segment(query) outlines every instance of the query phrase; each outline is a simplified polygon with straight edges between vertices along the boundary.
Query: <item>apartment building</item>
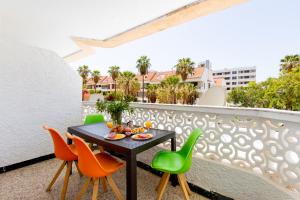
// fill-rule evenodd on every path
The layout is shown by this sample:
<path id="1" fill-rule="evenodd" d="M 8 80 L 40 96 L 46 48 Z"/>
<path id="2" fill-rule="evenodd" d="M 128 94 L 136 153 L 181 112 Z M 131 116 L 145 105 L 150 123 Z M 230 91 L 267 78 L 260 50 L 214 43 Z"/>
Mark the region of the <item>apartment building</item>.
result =
<path id="1" fill-rule="evenodd" d="M 214 79 L 223 78 L 224 78 L 225 82 L 226 90 L 231 90 L 236 87 L 247 86 L 249 82 L 253 82 L 252 81 L 256 82 L 256 68 L 255 66 L 253 67 L 249 67 L 231 68 L 227 68 L 219 70 L 215 70 L 213 71 L 213 75 Z"/>

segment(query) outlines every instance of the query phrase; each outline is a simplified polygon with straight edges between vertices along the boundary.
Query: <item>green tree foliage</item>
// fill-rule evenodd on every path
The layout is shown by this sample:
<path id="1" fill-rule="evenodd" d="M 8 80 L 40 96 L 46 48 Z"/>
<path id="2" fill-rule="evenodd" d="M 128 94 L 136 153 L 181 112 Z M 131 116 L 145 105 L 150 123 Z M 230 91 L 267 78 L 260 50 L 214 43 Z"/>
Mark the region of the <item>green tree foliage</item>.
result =
<path id="1" fill-rule="evenodd" d="M 136 66 L 139 72 L 142 76 L 142 102 L 144 102 L 144 77 L 148 72 L 149 69 L 151 65 L 150 63 L 150 59 L 146 56 L 141 56 L 137 61 L 137 66 Z"/>
<path id="2" fill-rule="evenodd" d="M 100 71 L 96 70 L 95 70 L 93 71 L 92 71 L 91 75 L 94 82 L 94 89 L 96 93 L 96 88 L 98 81 L 99 83 L 100 77 Z"/>
<path id="3" fill-rule="evenodd" d="M 197 87 L 190 83 L 182 83 L 181 85 L 180 83 L 178 90 L 178 94 L 177 96 L 183 104 L 194 104 L 195 101 L 199 95 L 199 92 L 197 91 Z"/>
<path id="4" fill-rule="evenodd" d="M 115 88 L 115 93 L 116 91 L 116 81 L 119 75 L 120 71 L 120 67 L 118 66 L 111 66 L 108 71 L 109 74 L 112 78 L 114 82 Z"/>
<path id="5" fill-rule="evenodd" d="M 125 97 L 130 96 L 136 97 L 140 89 L 140 85 L 138 81 L 135 76 L 136 76 L 133 72 L 127 71 L 122 72 L 124 73 L 120 73 L 120 74 L 117 80 L 118 80 L 118 86 L 123 93 Z"/>
<path id="6" fill-rule="evenodd" d="M 177 103 L 178 91 L 178 87 L 180 80 L 181 79 L 177 76 L 173 75 L 168 77 L 164 80 L 162 81 L 160 86 L 158 89 L 158 93 L 157 97 L 160 103 L 171 103 L 175 104 Z"/>
<path id="7" fill-rule="evenodd" d="M 260 83 L 256 83 L 252 82 L 246 87 L 241 87 L 233 89 L 228 95 L 228 102 L 244 107 L 272 108 L 279 109 L 298 111 L 300 111 L 300 65 L 294 67 L 286 69 L 290 69 L 289 73 L 283 73 L 277 78 L 270 78 Z"/>
<path id="8" fill-rule="evenodd" d="M 84 66 L 79 66 L 79 68 L 77 70 L 79 74 L 82 78 L 83 88 L 84 88 L 87 82 L 87 79 L 91 72 L 89 69 L 90 68 L 86 65 L 82 65 Z"/>
<path id="9" fill-rule="evenodd" d="M 148 100 L 152 103 L 155 103 L 157 98 L 157 94 L 158 86 L 160 85 L 154 84 L 150 84 L 152 85 L 148 85 L 147 90 L 147 96 Z"/>
<path id="10" fill-rule="evenodd" d="M 295 68 L 300 66 L 300 55 L 294 54 L 296 55 L 288 55 L 283 58 L 280 62 L 281 62 L 281 70 L 283 73 L 287 72 L 289 73 Z"/>
<path id="11" fill-rule="evenodd" d="M 181 76 L 181 78 L 184 82 L 187 78 L 189 74 L 190 76 L 193 72 L 195 63 L 189 58 L 182 58 L 180 59 L 179 59 L 177 64 L 175 66 L 176 70 L 176 74 Z"/>

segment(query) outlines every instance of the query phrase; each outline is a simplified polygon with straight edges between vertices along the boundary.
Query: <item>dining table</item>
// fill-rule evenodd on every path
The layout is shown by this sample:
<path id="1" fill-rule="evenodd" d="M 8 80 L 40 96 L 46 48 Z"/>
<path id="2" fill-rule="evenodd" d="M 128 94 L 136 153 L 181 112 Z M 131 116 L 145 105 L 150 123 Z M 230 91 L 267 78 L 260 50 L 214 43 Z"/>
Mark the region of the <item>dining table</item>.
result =
<path id="1" fill-rule="evenodd" d="M 170 140 L 170 145 L 171 151 L 176 151 L 176 136 L 175 131 L 163 130 L 151 128 L 146 132 L 153 134 L 152 138 L 145 140 L 134 140 L 130 137 L 126 137 L 120 140 L 109 140 L 105 137 L 110 133 L 111 129 L 106 126 L 106 123 L 102 123 L 104 122 L 90 125 L 84 125 L 74 126 L 68 127 L 68 132 L 73 135 L 75 135 L 89 142 L 97 144 L 101 146 L 106 150 L 114 152 L 123 156 L 126 162 L 126 200 L 137 200 L 137 154 L 145 151 L 157 145 Z M 171 179 L 173 185 L 176 184 L 176 180 Z M 72 141 L 68 139 L 68 143 L 71 143 Z"/>

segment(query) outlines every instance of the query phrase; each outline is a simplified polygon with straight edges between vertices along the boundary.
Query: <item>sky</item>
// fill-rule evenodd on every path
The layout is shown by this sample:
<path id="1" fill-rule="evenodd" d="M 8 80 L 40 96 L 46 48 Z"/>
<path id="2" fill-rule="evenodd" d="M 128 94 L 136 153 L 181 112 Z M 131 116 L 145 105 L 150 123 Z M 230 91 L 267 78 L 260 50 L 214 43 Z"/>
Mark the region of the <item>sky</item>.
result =
<path id="1" fill-rule="evenodd" d="M 151 60 L 151 69 L 156 71 L 171 70 L 180 58 L 186 57 L 190 57 L 196 64 L 207 59 L 211 61 L 213 70 L 236 67 L 257 66 L 257 82 L 265 80 L 269 77 L 277 77 L 279 72 L 280 63 L 280 59 L 286 55 L 291 54 L 300 54 L 300 0 L 250 0 L 247 2 L 233 7 L 180 25 L 128 43 L 114 48 L 96 48 L 96 53 L 90 56 L 70 64 L 75 70 L 81 65 L 88 65 L 91 70 L 99 69 L 102 75 L 107 75 L 108 66 L 119 65 L 122 71 L 129 70 L 137 73 L 136 64 L 136 60 L 143 55 L 147 55 Z"/>

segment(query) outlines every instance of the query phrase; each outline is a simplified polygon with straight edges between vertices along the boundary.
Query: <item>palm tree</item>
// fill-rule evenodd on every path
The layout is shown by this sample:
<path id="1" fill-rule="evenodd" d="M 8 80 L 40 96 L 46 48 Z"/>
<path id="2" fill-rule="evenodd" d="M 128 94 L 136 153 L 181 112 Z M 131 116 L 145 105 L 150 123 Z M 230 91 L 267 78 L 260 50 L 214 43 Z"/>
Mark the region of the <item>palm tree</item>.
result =
<path id="1" fill-rule="evenodd" d="M 137 61 L 137 65 L 136 67 L 138 68 L 139 72 L 142 76 L 142 102 L 144 102 L 144 77 L 148 72 L 149 69 L 151 65 L 150 63 L 150 59 L 146 56 L 141 56 Z"/>
<path id="2" fill-rule="evenodd" d="M 177 90 L 180 80 L 179 76 L 173 75 L 168 77 L 163 81 L 161 82 L 162 86 L 170 89 L 170 93 L 172 97 L 172 103 L 175 104 L 176 104 L 177 94 L 178 93 Z"/>
<path id="3" fill-rule="evenodd" d="M 99 83 L 100 77 L 100 71 L 96 70 L 95 70 L 93 71 L 92 71 L 91 75 L 94 82 L 94 86 L 95 92 L 96 94 L 96 88 L 98 81 Z"/>
<path id="4" fill-rule="evenodd" d="M 108 71 L 108 72 L 112 78 L 114 82 L 115 88 L 115 95 L 116 93 L 116 79 L 118 78 L 120 71 L 119 73 L 120 67 L 118 66 L 111 66 Z"/>
<path id="5" fill-rule="evenodd" d="M 147 90 L 147 94 L 148 102 L 150 101 L 151 103 L 155 103 L 157 98 L 157 95 L 158 85 L 154 84 L 150 84 L 149 86 L 148 84 Z"/>
<path id="6" fill-rule="evenodd" d="M 82 78 L 83 84 L 83 88 L 87 82 L 87 79 L 90 73 L 90 71 L 87 65 L 82 65 L 84 66 L 80 66 L 77 70 L 79 74 Z"/>
<path id="7" fill-rule="evenodd" d="M 190 60 L 192 59 L 188 58 L 183 58 L 179 59 L 177 64 L 175 66 L 176 70 L 176 74 L 181 76 L 182 81 L 185 81 L 187 79 L 188 75 L 193 73 L 195 63 Z"/>
<path id="8" fill-rule="evenodd" d="M 126 96 L 130 95 L 131 91 L 130 93 L 130 87 L 131 89 L 135 81 L 136 82 L 138 81 L 135 78 L 135 74 L 133 72 L 127 71 L 122 72 L 124 73 L 120 73 L 120 75 L 118 79 L 118 84 L 120 88 L 122 88 L 125 94 L 125 96 Z"/>
<path id="9" fill-rule="evenodd" d="M 281 69 L 280 69 L 281 71 L 284 70 L 288 72 L 291 72 L 294 67 L 295 69 L 295 67 L 300 65 L 300 55 L 294 54 L 296 55 L 288 55 L 283 58 L 280 62 L 281 62 Z"/>
<path id="10" fill-rule="evenodd" d="M 180 85 L 179 90 L 179 95 L 181 99 L 183 104 L 193 104 L 198 96 L 199 96 L 199 94 L 197 90 L 196 86 L 190 83 L 184 83 Z"/>

